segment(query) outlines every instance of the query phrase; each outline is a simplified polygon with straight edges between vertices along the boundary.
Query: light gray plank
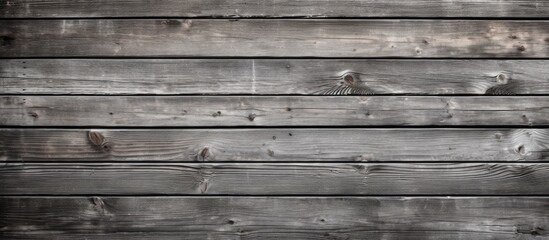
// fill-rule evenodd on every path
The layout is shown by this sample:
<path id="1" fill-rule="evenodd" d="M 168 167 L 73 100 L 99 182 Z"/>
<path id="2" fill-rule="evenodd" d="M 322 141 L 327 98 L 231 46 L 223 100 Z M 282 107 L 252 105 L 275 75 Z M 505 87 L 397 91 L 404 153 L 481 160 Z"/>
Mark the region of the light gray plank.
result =
<path id="1" fill-rule="evenodd" d="M 13 129 L 5 128 L 0 130 L 0 159 L 4 161 L 16 160 L 35 161 L 202 161 L 513 161 L 520 160 L 543 161 L 549 159 L 549 129 L 413 129 L 399 128 L 393 129 L 327 128 L 287 129 L 283 128 L 269 129 L 95 129 L 89 131 L 81 129 Z"/>
<path id="2" fill-rule="evenodd" d="M 432 95 L 471 94 L 501 95 L 522 94 L 549 94 L 549 61 L 543 60 L 363 60 L 337 59 L 131 59 L 1 59 L 0 64 L 0 94 L 182 94 L 285 94 L 318 95 L 405 94 Z"/>
<path id="3" fill-rule="evenodd" d="M 498 164 L 480 163 L 476 164 L 410 163 L 382 163 L 354 164 L 319 163 L 235 163 L 227 164 L 112 163 L 8 163 L 0 167 L 0 194 L 31 195 L 49 194 L 58 195 L 88 195 L 92 194 L 141 195 L 205 194 L 242 195 L 472 195 L 548 195 L 549 164 Z"/>
<path id="4" fill-rule="evenodd" d="M 86 238 L 91 239 L 181 239 L 181 235 L 188 239 L 410 239 L 414 240 L 437 239 L 451 240 L 520 239 L 549 239 L 549 199 L 542 197 L 484 197 L 480 198 L 460 197 L 437 198 L 433 197 L 415 197 L 411 198 L 391 197 L 268 197 L 210 197 L 206 198 L 184 197 L 145 197 L 137 198 L 115 197 L 2 197 L 0 201 L 0 217 L 3 221 L 0 234 L 15 239 L 39 238 L 66 239 Z"/>
<path id="5" fill-rule="evenodd" d="M 209 126 L 393 126 L 397 125 L 408 126 L 465 126 L 469 125 L 492 126 L 541 126 L 549 124 L 549 96 L 531 97 L 527 96 L 469 97 L 370 96 L 210 96 L 0 96 L 0 124 L 14 126 Z"/>
<path id="6" fill-rule="evenodd" d="M 549 11 L 549 5 L 546 1 L 524 0 L 508 0 L 504 1 L 492 0 L 464 0 L 442 1 L 416 0 L 386 0 L 382 1 L 370 0 L 354 0 L 336 1 L 314 0 L 280 0 L 276 1 L 262 0 L 253 1 L 237 0 L 188 0 L 183 2 L 176 0 L 91 0 L 85 1 L 63 0 L 19 0 L 17 1 L 3 1 L 0 10 L 0 17 L 20 18 L 49 17 L 153 17 L 161 16 L 180 17 L 321 17 L 485 17 L 528 18 L 537 17 L 546 18 Z"/>
<path id="7" fill-rule="evenodd" d="M 549 57 L 549 21 L 477 20 L 362 20 L 336 19 L 310 20 L 281 19 L 277 20 L 247 19 L 237 21 L 216 19 L 83 19 L 77 20 L 0 20 L 0 54 L 4 57 L 19 57 L 118 56 L 150 56 L 199 57 L 203 56 L 284 57 L 383 57 L 484 58 L 493 57 L 508 58 L 540 58 Z"/>

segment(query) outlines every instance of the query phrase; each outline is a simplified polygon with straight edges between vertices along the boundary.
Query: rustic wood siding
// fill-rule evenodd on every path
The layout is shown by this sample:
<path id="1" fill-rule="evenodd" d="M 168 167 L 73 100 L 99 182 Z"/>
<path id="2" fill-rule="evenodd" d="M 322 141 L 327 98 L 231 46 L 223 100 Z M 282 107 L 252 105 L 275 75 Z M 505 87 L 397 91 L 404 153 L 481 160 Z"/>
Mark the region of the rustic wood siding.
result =
<path id="1" fill-rule="evenodd" d="M 256 1 L 236 0 L 188 0 L 183 2 L 176 0 L 157 0 L 153 1 L 139 0 L 114 1 L 110 0 L 79 1 L 69 0 L 28 0 L 12 1 L 2 0 L 1 17 L 12 18 L 39 18 L 43 17 L 60 18 L 70 17 L 75 18 L 102 17 L 157 17 L 161 16 L 172 17 L 227 17 L 231 18 L 246 17 L 306 17 L 313 18 L 336 17 L 494 17 L 517 18 L 546 18 L 549 7 L 549 3 L 544 1 L 526 0 L 465 0 L 443 1 L 415 0 L 387 0 L 383 1 L 369 0 L 346 0 L 337 2 L 322 0 L 282 0 L 276 1 L 260 0 Z"/>
<path id="2" fill-rule="evenodd" d="M 0 0 L 0 239 L 355 239 L 534 240 L 549 239 L 549 62 L 549 1 L 531 0 L 385 0 L 259 0 L 255 1 L 235 0 Z"/>
<path id="3" fill-rule="evenodd" d="M 293 95 L 396 95 L 538 95 L 549 94 L 549 71 L 544 60 L 450 60 L 446 59 L 420 60 L 393 59 L 389 60 L 371 59 L 198 59 L 111 59 L 0 59 L 0 81 L 4 94 L 43 94 L 122 95 L 143 94 L 166 95 L 192 94 Z"/>
<path id="4" fill-rule="evenodd" d="M 539 20 L 524 21 L 510 20 L 435 20 L 319 19 L 242 19 L 237 21 L 229 19 L 98 19 L 68 20 L 47 19 L 49 20 L 7 20 L 0 22 L 0 33 L 1 37 L 0 52 L 4 57 L 43 57 L 55 55 L 61 57 L 137 57 L 141 56 L 154 57 L 349 57 L 355 58 L 370 57 L 446 58 L 543 58 L 549 56 L 549 21 Z"/>

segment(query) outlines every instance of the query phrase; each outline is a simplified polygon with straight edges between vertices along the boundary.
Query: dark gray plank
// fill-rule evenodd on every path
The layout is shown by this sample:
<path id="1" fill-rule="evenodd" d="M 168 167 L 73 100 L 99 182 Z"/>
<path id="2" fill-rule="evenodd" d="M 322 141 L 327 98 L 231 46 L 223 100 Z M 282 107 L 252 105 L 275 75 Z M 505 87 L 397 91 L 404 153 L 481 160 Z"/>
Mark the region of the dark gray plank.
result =
<path id="1" fill-rule="evenodd" d="M 0 159 L 7 161 L 11 160 L 40 161 L 143 161 L 316 161 L 483 161 L 548 160 L 549 129 L 407 129 L 403 128 L 391 129 L 328 128 L 318 129 L 311 128 L 305 129 L 131 129 L 96 129 L 89 131 L 81 129 L 0 129 Z"/>
<path id="2" fill-rule="evenodd" d="M 449 126 L 479 125 L 484 126 L 538 126 L 549 125 L 549 96 L 531 97 L 526 96 L 466 97 L 350 96 L 183 96 L 0 96 L 0 124 L 23 126 L 141 126 L 145 127 L 156 126 L 388 126 L 398 125 L 407 126 L 424 126 L 428 125 Z"/>
<path id="3" fill-rule="evenodd" d="M 549 11 L 549 3 L 545 1 L 527 0 L 509 0 L 505 1 L 491 0 L 464 0 L 442 1 L 414 0 L 387 0 L 383 1 L 369 0 L 326 1 L 322 0 L 287 0 L 277 1 L 259 0 L 255 1 L 235 0 L 189 0 L 185 1 L 171 0 L 91 0 L 85 1 L 63 0 L 19 0 L 15 1 L 2 1 L 0 7 L 0 17 L 18 18 L 49 17 L 152 17 L 160 16 L 181 17 L 321 17 L 504 17 L 508 18 L 535 17 L 546 18 Z"/>
<path id="4" fill-rule="evenodd" d="M 138 198 L 116 197 L 2 197 L 0 201 L 0 217 L 3 226 L 0 230 L 0 234 L 13 239 L 41 238 L 62 239 L 181 239 L 181 235 L 188 239 L 411 239 L 415 240 L 436 239 L 461 240 L 494 239 L 549 239 L 549 199 L 542 197 L 484 197 L 480 198 L 460 197 L 437 198 L 433 197 L 292 197 L 209 197 L 205 198 L 185 197 L 144 197 Z"/>
<path id="5" fill-rule="evenodd" d="M 0 194 L 31 195 L 49 194 L 58 195 L 85 195 L 96 194 L 107 195 L 111 194 L 124 195 L 218 194 L 231 195 L 419 195 L 548 195 L 549 164 L 497 164 L 481 163 L 477 164 L 409 163 L 379 163 L 357 164 L 315 163 L 233 163 L 227 164 L 131 163 L 8 163 L 0 167 Z"/>
<path id="6" fill-rule="evenodd" d="M 354 95 L 365 94 L 411 94 L 428 95 L 475 94 L 498 95 L 523 94 L 549 94 L 549 61 L 543 60 L 362 60 L 336 59 L 208 59 L 2 59 L 0 63 L 0 94 L 249 94 Z"/>
<path id="7" fill-rule="evenodd" d="M 541 58 L 549 57 L 549 21 L 531 21 L 495 20 L 482 21 L 434 20 L 359 20 L 337 19 L 310 20 L 288 19 L 271 20 L 257 19 L 231 20 L 209 19 L 90 19 L 86 20 L 0 20 L 0 53 L 3 57 L 86 56 L 166 56 L 189 57 L 209 56 L 280 57 L 414 57 L 472 58 L 483 57 Z"/>

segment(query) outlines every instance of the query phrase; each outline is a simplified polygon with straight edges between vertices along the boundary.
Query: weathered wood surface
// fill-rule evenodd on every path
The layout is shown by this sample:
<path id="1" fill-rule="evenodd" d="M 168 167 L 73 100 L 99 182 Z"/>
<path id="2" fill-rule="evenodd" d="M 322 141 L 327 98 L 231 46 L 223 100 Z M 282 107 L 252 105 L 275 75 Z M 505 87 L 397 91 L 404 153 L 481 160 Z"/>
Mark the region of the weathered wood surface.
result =
<path id="1" fill-rule="evenodd" d="M 491 126 L 495 125 L 506 126 L 543 126 L 549 124 L 549 97 L 504 96 L 492 97 L 458 97 L 364 96 L 233 96 L 80 96 L 0 96 L 0 123 L 4 125 L 23 126 L 199 126 L 382 126 L 391 125 L 414 126 L 451 126 L 474 125 Z"/>
<path id="2" fill-rule="evenodd" d="M 544 18 L 548 16 L 549 10 L 549 3 L 545 1 L 527 0 L 509 0 L 505 1 L 491 0 L 464 0 L 442 1 L 416 0 L 387 0 L 383 1 L 371 0 L 328 1 L 322 0 L 289 0 L 277 1 L 259 0 L 255 1 L 235 0 L 188 0 L 183 2 L 176 0 L 93 0 L 85 1 L 63 0 L 17 0 L 13 1 L 1 0 L 0 5 L 0 17 L 8 18 L 81 17 L 156 17 L 160 16 L 171 17 L 309 17 L 330 17 L 471 17 Z"/>
<path id="3" fill-rule="evenodd" d="M 548 195 L 549 164 L 515 164 L 461 163 L 455 164 L 433 163 L 386 163 L 351 164 L 321 163 L 226 163 L 222 164 L 136 163 L 8 163 L 0 167 L 0 194 L 33 195 L 47 194 L 60 195 L 88 195 L 93 194 L 140 195 L 206 194 L 243 195 L 419 195 Z"/>
<path id="4" fill-rule="evenodd" d="M 40 57 L 53 56 L 62 57 L 75 56 L 163 56 L 186 57 L 214 56 L 273 57 L 403 57 L 420 58 L 424 57 L 461 58 L 493 57 L 508 58 L 542 58 L 549 57 L 549 21 L 476 20 L 372 20 L 324 19 L 320 20 L 300 19 L 278 19 L 274 20 L 256 19 L 231 20 L 211 19 L 83 19 L 78 20 L 0 20 L 0 54 L 4 57 Z"/>
<path id="5" fill-rule="evenodd" d="M 82 129 L 13 129 L 5 128 L 0 130 L 0 159 L 7 161 L 15 160 L 36 161 L 173 161 L 406 161 L 509 161 L 522 160 L 543 161 L 549 159 L 549 129 L 408 129 L 404 128 L 382 129 L 338 128 L 274 129 L 96 129 L 89 131 Z"/>
<path id="6" fill-rule="evenodd" d="M 396 60 L 302 59 L 1 59 L 0 64 L 0 94 L 195 94 L 272 94 L 327 95 L 392 94 L 440 95 L 463 94 L 509 95 L 514 94 L 549 94 L 549 60 Z"/>
<path id="7" fill-rule="evenodd" d="M 138 198 L 115 197 L 1 197 L 0 202 L 2 226 L 0 234 L 18 239 L 25 238 L 50 237 L 56 239 L 74 239 L 78 238 L 99 239 L 148 239 L 155 238 L 180 239 L 182 235 L 187 239 L 411 239 L 458 239 L 462 240 L 491 239 L 549 239 L 549 199 L 542 197 L 483 197 L 479 198 L 461 197 L 319 197 L 201 197 L 144 197 Z"/>

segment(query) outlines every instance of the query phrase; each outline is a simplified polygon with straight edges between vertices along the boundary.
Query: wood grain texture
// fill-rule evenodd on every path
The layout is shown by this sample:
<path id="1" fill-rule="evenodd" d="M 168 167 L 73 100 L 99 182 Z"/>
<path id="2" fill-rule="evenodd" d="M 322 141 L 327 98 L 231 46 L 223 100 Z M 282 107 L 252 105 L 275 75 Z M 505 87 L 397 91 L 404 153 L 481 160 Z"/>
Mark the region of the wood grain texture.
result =
<path id="1" fill-rule="evenodd" d="M 543 60 L 363 60 L 337 59 L 131 59 L 0 59 L 0 94 L 165 94 L 255 94 L 342 95 L 387 94 L 446 95 L 458 94 L 501 95 L 524 94 L 549 94 L 549 61 Z"/>
<path id="2" fill-rule="evenodd" d="M 548 195 L 549 164 L 496 164 L 480 163 L 476 164 L 412 163 L 371 163 L 365 164 L 307 163 L 228 163 L 222 164 L 132 163 L 8 163 L 0 167 L 0 194 L 29 195 L 51 194 L 56 195 L 91 195 L 95 194 L 136 195 L 211 194 L 236 195 L 430 195 Z"/>
<path id="3" fill-rule="evenodd" d="M 490 126 L 540 126 L 549 125 L 549 97 L 503 97 L 428 97 L 388 96 L 296 96 L 253 96 L 249 97 L 237 96 L 165 96 L 161 97 L 155 96 L 0 96 L 0 124 L 22 126 L 170 126 L 388 126 L 400 125 L 405 126 L 465 126 L 469 125 Z"/>
<path id="4" fill-rule="evenodd" d="M 47 237 L 55 239 L 159 239 L 180 239 L 182 235 L 187 239 L 408 239 L 416 240 L 435 239 L 453 240 L 516 239 L 549 239 L 549 199 L 542 197 L 484 197 L 480 198 L 460 197 L 437 198 L 431 197 L 296 197 L 289 198 L 283 197 L 144 197 L 138 198 L 116 197 L 2 197 L 0 202 L 2 226 L 0 234 L 16 239 Z"/>
<path id="5" fill-rule="evenodd" d="M 320 20 L 286 19 L 271 20 L 259 19 L 228 20 L 214 19 L 93 19 L 81 20 L 0 20 L 0 54 L 4 57 L 45 57 L 49 56 L 64 57 L 139 56 L 206 57 L 350 57 L 382 57 L 485 58 L 492 57 L 507 58 L 542 58 L 549 57 L 549 21 L 478 20 L 369 20 L 325 19 Z"/>
<path id="6" fill-rule="evenodd" d="M 505 1 L 491 0 L 464 0 L 442 1 L 416 0 L 387 0 L 383 1 L 369 0 L 328 1 L 322 0 L 285 0 L 279 1 L 259 0 L 255 1 L 235 0 L 188 0 L 183 2 L 175 0 L 93 0 L 85 1 L 63 0 L 21 0 L 13 1 L 1 0 L 0 5 L 0 17 L 18 18 L 51 17 L 154 17 L 162 16 L 169 17 L 311 17 L 452 17 L 481 17 L 532 18 L 536 17 L 545 18 L 549 10 L 549 5 L 546 1 L 524 0 L 509 0 Z"/>
<path id="7" fill-rule="evenodd" d="M 542 161 L 549 159 L 549 129 L 408 129 L 404 128 L 382 129 L 339 128 L 275 129 L 154 129 L 150 130 L 138 129 L 91 129 L 94 134 L 82 129 L 16 129 L 2 128 L 0 132 L 0 159 L 4 161 L 137 161 L 259 161 L 470 161 L 514 161 L 519 160 Z M 102 137 L 89 137 L 97 134 Z"/>

